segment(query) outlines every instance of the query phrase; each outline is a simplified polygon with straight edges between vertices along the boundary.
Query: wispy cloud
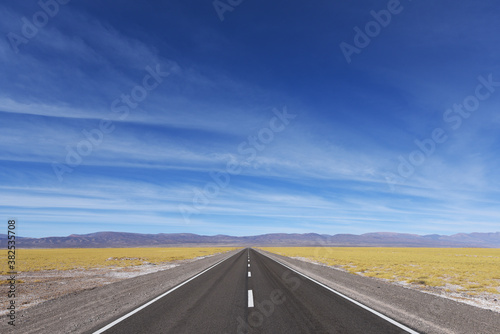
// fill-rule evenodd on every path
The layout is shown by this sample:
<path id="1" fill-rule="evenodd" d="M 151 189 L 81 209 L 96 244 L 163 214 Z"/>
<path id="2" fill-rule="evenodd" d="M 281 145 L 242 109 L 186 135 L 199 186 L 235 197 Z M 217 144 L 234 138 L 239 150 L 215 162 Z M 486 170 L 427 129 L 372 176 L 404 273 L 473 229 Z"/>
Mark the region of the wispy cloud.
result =
<path id="1" fill-rule="evenodd" d="M 221 25 L 213 12 L 192 11 L 173 3 L 166 12 L 159 1 L 131 9 L 118 2 L 105 3 L 98 12 L 92 4 L 69 4 L 15 54 L 6 38 L 0 40 L 2 75 L 0 79 L 0 194 L 3 199 L 0 210 L 3 216 L 17 215 L 25 227 L 25 235 L 42 236 L 109 230 L 134 231 L 138 220 L 150 232 L 230 233 L 240 235 L 271 232 L 359 233 L 383 230 L 414 233 L 447 233 L 495 230 L 498 225 L 500 194 L 499 119 L 500 90 L 492 95 L 454 132 L 443 119 L 443 112 L 473 93 L 479 76 L 491 75 L 500 82 L 500 67 L 496 57 L 500 40 L 494 31 L 496 1 L 458 3 L 414 3 L 349 66 L 335 46 L 369 13 L 371 4 L 324 4 L 311 9 L 311 19 L 295 3 L 280 11 L 283 23 L 276 22 L 273 8 L 261 13 L 259 25 L 244 8 L 233 13 L 234 20 Z M 448 138 L 412 175 L 391 188 L 385 177 L 397 173 L 399 155 L 407 158 L 417 147 L 413 141 L 428 138 L 437 126 L 446 130 Z M 195 192 L 213 181 L 210 172 L 223 171 L 231 161 L 243 167 L 220 192 L 186 222 L 179 211 L 179 205 L 192 206 Z M 83 132 L 98 128 L 102 119 L 109 119 L 115 128 L 61 180 L 54 174 L 53 163 L 66 164 L 69 151 L 88 139 Z M 249 160 L 249 151 L 243 154 L 240 145 L 252 141 L 274 116 L 273 109 L 285 107 L 297 117 L 260 150 L 254 145 L 255 157 Z M 131 93 L 157 65 L 165 74 L 161 83 L 123 117 L 113 109 L 113 103 Z M 29 4 L 0 4 L 0 29 L 5 33 L 21 29 L 21 17 L 31 14 Z"/>

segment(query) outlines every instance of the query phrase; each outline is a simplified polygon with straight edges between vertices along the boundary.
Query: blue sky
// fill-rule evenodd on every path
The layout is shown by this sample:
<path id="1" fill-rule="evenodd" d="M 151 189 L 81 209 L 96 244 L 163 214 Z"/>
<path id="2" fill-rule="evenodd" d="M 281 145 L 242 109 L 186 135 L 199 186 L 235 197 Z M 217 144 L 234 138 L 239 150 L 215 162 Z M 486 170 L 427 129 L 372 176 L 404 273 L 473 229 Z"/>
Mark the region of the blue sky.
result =
<path id="1" fill-rule="evenodd" d="M 38 237 L 109 231 L 250 235 L 279 232 L 354 233 L 389 231 L 420 234 L 499 231 L 500 216 L 500 37 L 498 30 L 500 6 L 497 1 L 301 1 L 216 1 L 197 1 L 124 1 L 88 2 L 47 1 L 46 11 L 35 1 L 1 3 L 0 78 L 0 212 L 3 219 L 17 218 L 19 234 Z"/>

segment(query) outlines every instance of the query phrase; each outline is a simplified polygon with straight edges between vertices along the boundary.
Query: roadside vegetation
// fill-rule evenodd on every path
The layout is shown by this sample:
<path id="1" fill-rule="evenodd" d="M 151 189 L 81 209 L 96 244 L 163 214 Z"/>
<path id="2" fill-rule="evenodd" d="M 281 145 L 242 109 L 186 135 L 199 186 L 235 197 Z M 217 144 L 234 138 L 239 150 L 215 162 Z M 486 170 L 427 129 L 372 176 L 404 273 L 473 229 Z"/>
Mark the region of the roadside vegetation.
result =
<path id="1" fill-rule="evenodd" d="M 16 267 L 18 272 L 28 271 L 59 270 L 86 269 L 113 267 L 127 267 L 148 264 L 162 264 L 176 261 L 196 258 L 230 251 L 238 248 L 224 247 L 180 247 L 176 248 L 74 248 L 52 249 L 17 249 Z M 0 275 L 7 275 L 8 270 L 6 260 L 0 263 Z M 6 256 L 6 250 L 2 253 Z"/>
<path id="2" fill-rule="evenodd" d="M 450 291 L 462 292 L 472 295 L 483 292 L 496 294 L 500 293 L 500 249 L 470 248 L 385 248 L 363 247 L 264 247 L 260 249 L 285 256 L 303 258 L 337 268 L 355 274 L 411 284 L 424 287 L 438 287 Z"/>

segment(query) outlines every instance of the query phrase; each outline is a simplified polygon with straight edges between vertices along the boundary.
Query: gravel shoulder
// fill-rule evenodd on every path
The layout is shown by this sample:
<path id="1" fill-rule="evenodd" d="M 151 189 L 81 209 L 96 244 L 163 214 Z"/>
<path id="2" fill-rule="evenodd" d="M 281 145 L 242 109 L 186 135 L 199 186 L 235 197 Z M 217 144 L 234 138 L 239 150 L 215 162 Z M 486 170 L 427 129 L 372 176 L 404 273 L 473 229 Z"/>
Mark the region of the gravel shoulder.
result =
<path id="1" fill-rule="evenodd" d="M 256 249 L 257 251 L 277 260 L 302 273 L 309 276 L 334 289 L 408 326 L 421 333 L 466 334 L 474 333 L 489 334 L 499 333 L 500 323 L 500 313 L 480 308 L 404 287 L 395 285 L 384 281 L 343 272 L 330 267 L 283 256 Z"/>
<path id="2" fill-rule="evenodd" d="M 221 260 L 230 257 L 240 250 L 236 250 L 228 252 L 194 260 L 189 260 L 162 268 L 154 268 L 162 270 L 131 278 L 127 278 L 136 275 L 132 272 L 128 274 L 105 273 L 101 279 L 90 284 L 84 285 L 75 290 L 74 283 L 78 284 L 83 280 L 66 279 L 66 283 L 73 281 L 71 290 L 57 290 L 53 299 L 38 303 L 26 303 L 25 306 L 35 305 L 16 312 L 16 327 L 7 324 L 7 317 L 1 316 L 0 333 L 46 334 L 69 333 L 85 333 L 128 312 L 150 300 L 212 265 Z M 60 279 L 64 280 L 64 275 L 62 271 Z M 93 277 L 91 271 L 88 276 Z M 38 296 L 44 295 L 39 293 Z"/>

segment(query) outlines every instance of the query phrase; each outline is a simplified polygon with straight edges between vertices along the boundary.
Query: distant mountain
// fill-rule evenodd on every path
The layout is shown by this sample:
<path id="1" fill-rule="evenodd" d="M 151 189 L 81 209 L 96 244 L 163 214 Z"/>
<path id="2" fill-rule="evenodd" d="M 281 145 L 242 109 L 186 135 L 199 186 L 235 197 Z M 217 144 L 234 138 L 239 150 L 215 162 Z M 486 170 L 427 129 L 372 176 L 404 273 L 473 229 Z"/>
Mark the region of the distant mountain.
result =
<path id="1" fill-rule="evenodd" d="M 500 232 L 492 233 L 483 233 L 457 234 L 449 236 L 433 234 L 421 236 L 422 235 L 385 232 L 369 233 L 360 235 L 348 234 L 325 235 L 312 233 L 302 234 L 289 234 L 281 233 L 239 237 L 224 235 L 207 236 L 187 233 L 165 234 L 145 234 L 118 232 L 98 232 L 89 234 L 79 235 L 74 234 L 64 237 L 28 238 L 16 239 L 16 246 L 23 248 L 70 248 L 77 247 L 81 248 L 104 247 L 142 247 L 218 245 L 225 246 L 376 246 L 399 247 L 483 247 L 500 248 Z M 0 247 L 4 248 L 7 244 L 6 235 L 0 235 Z"/>

